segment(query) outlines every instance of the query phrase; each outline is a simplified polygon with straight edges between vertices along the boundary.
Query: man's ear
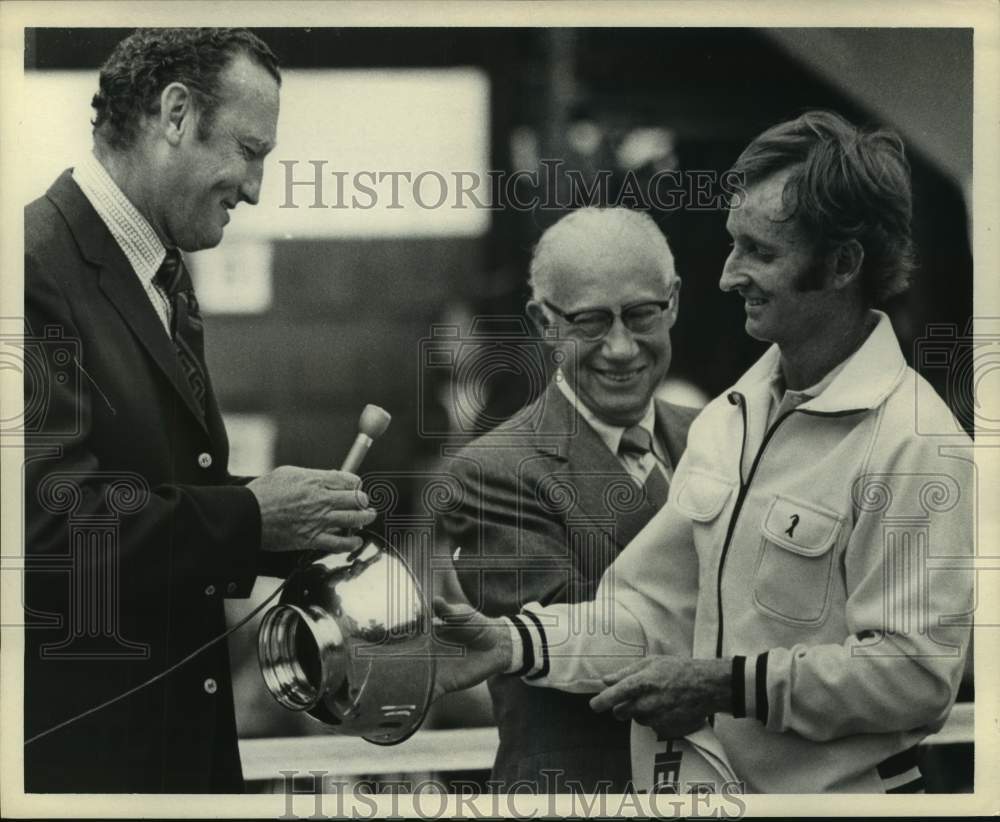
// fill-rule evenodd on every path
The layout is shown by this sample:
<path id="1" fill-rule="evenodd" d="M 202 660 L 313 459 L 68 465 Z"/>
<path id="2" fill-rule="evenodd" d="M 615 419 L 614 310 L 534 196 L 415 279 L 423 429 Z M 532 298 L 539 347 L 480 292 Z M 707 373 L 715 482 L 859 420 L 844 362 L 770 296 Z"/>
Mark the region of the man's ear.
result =
<path id="1" fill-rule="evenodd" d="M 173 82 L 164 88 L 161 94 L 159 120 L 159 127 L 164 137 L 171 146 L 179 145 L 184 134 L 194 128 L 195 116 L 193 96 L 187 86 L 179 82 Z"/>
<path id="2" fill-rule="evenodd" d="M 530 300 L 526 306 L 526 313 L 540 336 L 544 336 L 544 332 L 549 325 L 549 321 L 540 303 L 534 300 Z"/>
<path id="3" fill-rule="evenodd" d="M 681 289 L 681 282 L 678 278 L 673 296 L 672 305 L 666 313 L 665 318 L 668 330 L 673 328 L 679 314 L 679 309 Z"/>
<path id="4" fill-rule="evenodd" d="M 833 258 L 833 266 L 832 275 L 834 287 L 840 289 L 847 287 L 858 282 L 864 258 L 864 249 L 856 239 L 851 239 L 841 244 L 832 252 Z"/>

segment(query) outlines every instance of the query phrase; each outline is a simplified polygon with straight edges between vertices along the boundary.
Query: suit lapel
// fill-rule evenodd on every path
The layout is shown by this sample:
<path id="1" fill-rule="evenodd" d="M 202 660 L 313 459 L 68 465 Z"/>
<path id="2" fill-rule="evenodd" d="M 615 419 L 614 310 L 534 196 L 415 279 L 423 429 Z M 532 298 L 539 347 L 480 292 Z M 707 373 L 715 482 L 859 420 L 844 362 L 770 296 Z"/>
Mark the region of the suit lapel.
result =
<path id="1" fill-rule="evenodd" d="M 182 398 L 190 411 L 207 432 L 207 426 L 180 366 L 174 347 L 130 263 L 104 223 L 71 177 L 71 172 L 65 171 L 49 190 L 48 195 L 64 216 L 85 258 L 99 267 L 99 284 L 102 291 L 116 309 L 155 364 Z"/>
<path id="2" fill-rule="evenodd" d="M 564 471 L 571 477 L 577 492 L 577 503 L 566 516 L 567 522 L 590 523 L 590 528 L 598 528 L 611 536 L 620 549 L 629 543 L 652 517 L 656 509 L 647 501 L 631 476 L 597 433 L 570 404 L 556 385 L 551 383 L 545 395 L 546 407 L 543 417 L 546 431 L 563 432 L 559 461 L 565 463 L 555 472 Z"/>
<path id="3" fill-rule="evenodd" d="M 692 417 L 683 417 L 673 406 L 660 400 L 655 400 L 656 416 L 656 429 L 661 441 L 664 445 L 671 463 L 671 468 L 675 469 L 686 447 L 687 431 Z"/>
<path id="4" fill-rule="evenodd" d="M 180 366 L 173 344 L 167 335 L 144 290 L 120 249 L 113 243 L 115 247 L 105 260 L 100 272 L 100 286 L 105 295 L 115 306 L 119 313 L 151 357 L 183 399 L 188 408 L 204 427 L 204 420 Z"/>

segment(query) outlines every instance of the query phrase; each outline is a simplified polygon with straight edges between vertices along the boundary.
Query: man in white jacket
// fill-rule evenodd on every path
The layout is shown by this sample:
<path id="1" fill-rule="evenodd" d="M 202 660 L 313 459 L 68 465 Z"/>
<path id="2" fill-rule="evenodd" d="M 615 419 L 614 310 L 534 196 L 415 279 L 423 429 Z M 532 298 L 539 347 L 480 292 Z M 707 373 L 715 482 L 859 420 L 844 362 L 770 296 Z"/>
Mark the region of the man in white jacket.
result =
<path id="1" fill-rule="evenodd" d="M 593 602 L 543 607 L 531 603 L 509 622 L 475 620 L 479 629 L 465 632 L 468 657 L 440 667 L 439 690 L 466 686 L 486 673 L 506 672 L 538 686 L 597 693 L 590 705 L 654 729 L 661 741 L 694 733 L 709 719 L 735 773 L 751 793 L 916 792 L 924 788 L 914 752 L 918 742 L 943 724 L 955 699 L 967 647 L 973 602 L 974 467 L 971 442 L 927 382 L 906 365 L 888 318 L 874 307 L 907 287 L 911 266 L 909 170 L 899 138 L 888 132 L 863 132 L 833 113 L 812 112 L 767 130 L 750 144 L 734 165 L 746 187 L 733 204 L 726 224 L 733 244 L 719 286 L 744 298 L 747 334 L 774 345 L 732 388 L 709 404 L 690 428 L 688 449 L 677 468 L 668 503 L 607 570 Z M 438 604 L 447 621 L 462 622 L 461 610 Z"/>

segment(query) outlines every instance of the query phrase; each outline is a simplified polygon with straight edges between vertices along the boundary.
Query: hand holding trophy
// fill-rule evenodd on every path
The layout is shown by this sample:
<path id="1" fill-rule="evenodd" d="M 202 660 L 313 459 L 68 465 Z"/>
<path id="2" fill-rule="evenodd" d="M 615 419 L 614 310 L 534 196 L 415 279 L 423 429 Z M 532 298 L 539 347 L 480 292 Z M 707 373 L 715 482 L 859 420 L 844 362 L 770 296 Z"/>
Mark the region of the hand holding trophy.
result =
<path id="1" fill-rule="evenodd" d="M 289 710 L 306 711 L 336 734 L 358 736 L 376 744 L 397 744 L 418 730 L 432 701 L 446 692 L 468 687 L 507 669 L 511 643 L 502 621 L 488 619 L 465 602 L 455 579 L 444 586 L 453 604 L 440 597 L 434 600 L 434 618 L 418 581 L 404 560 L 380 536 L 362 531 L 363 545 L 352 553 L 329 553 L 295 570 L 286 581 L 280 602 L 265 615 L 258 634 L 258 656 L 266 687 L 277 702 Z M 355 473 L 372 441 L 386 430 L 390 415 L 376 406 L 366 406 L 359 423 L 359 433 L 341 469 Z"/>

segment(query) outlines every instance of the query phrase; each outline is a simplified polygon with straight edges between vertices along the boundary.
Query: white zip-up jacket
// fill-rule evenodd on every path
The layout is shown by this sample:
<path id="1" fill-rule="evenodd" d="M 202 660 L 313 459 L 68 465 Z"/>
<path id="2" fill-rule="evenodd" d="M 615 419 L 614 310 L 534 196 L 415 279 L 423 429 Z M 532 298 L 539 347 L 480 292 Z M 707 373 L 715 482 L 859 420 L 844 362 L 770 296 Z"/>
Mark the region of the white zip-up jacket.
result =
<path id="1" fill-rule="evenodd" d="M 688 448 L 678 466 L 668 503 L 607 570 L 594 602 L 552 606 L 528 605 L 515 620 L 526 682 L 578 692 L 602 691 L 601 677 L 648 653 L 691 653 L 698 658 L 734 658 L 732 714 L 716 714 L 714 727 L 736 772 L 750 793 L 887 792 L 920 790 L 914 745 L 943 724 L 954 702 L 963 669 L 973 609 L 972 561 L 976 504 L 972 444 L 929 384 L 906 365 L 888 319 L 883 313 L 871 335 L 821 393 L 768 424 L 771 379 L 780 353 L 774 346 L 725 394 L 712 401 L 691 426 Z"/>

